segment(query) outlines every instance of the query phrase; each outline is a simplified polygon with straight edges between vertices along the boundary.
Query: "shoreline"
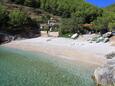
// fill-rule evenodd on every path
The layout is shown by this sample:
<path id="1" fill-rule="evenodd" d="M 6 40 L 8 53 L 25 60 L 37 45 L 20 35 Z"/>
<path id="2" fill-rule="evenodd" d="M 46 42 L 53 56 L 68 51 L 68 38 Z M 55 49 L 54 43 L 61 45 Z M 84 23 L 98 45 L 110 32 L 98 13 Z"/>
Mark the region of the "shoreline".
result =
<path id="1" fill-rule="evenodd" d="M 40 38 L 26 39 L 27 40 L 14 41 L 10 43 L 2 45 L 3 46 L 5 47 L 18 49 L 27 51 L 36 52 L 34 53 L 40 52 L 48 54 L 54 56 L 62 58 L 73 61 L 73 62 L 78 63 L 76 62 L 81 62 L 85 64 L 93 65 L 97 65 L 98 66 L 106 62 L 106 58 L 104 56 L 106 52 L 107 54 L 112 51 L 115 51 L 115 47 L 112 47 L 107 44 L 97 44 L 93 43 L 93 44 L 85 42 L 86 41 L 74 40 L 65 38 L 61 38 L 45 37 L 38 37 Z"/>

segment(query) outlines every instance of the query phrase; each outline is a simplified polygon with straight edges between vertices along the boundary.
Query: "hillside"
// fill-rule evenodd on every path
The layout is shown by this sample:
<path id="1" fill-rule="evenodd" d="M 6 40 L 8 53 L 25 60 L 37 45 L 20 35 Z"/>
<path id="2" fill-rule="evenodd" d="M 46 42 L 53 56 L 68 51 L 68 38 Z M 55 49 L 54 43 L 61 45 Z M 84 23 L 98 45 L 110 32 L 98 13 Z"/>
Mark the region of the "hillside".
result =
<path id="1" fill-rule="evenodd" d="M 115 4 L 111 5 L 105 8 L 105 10 L 112 11 L 110 12 L 115 12 Z"/>
<path id="2" fill-rule="evenodd" d="M 99 8 L 88 3 L 83 0 L 12 0 L 8 0 L 9 2 L 9 4 L 6 4 L 7 10 L 11 11 L 16 9 L 17 10 L 23 11 L 30 17 L 36 21 L 36 22 L 44 25 L 44 24 L 46 25 L 49 19 L 50 20 L 53 16 L 53 18 L 56 17 L 56 19 L 61 20 L 57 23 L 59 23 L 58 29 L 60 36 L 77 33 L 80 34 L 85 34 L 89 32 L 93 33 L 97 32 L 101 32 L 102 34 L 108 31 L 112 31 L 112 28 L 113 30 L 115 24 L 113 23 L 114 19 L 114 13 L 111 14 L 106 10 L 110 8 L 109 7 L 104 9 Z M 52 29 L 47 26 L 45 29 Z M 87 25 L 89 26 L 84 26 Z"/>

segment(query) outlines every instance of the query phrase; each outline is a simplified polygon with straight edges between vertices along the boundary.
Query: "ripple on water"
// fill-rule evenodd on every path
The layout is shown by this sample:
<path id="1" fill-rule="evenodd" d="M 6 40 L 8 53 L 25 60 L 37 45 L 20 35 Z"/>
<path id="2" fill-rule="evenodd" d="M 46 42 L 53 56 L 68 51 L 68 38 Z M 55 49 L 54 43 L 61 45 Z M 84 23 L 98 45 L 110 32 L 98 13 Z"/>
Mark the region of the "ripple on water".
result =
<path id="1" fill-rule="evenodd" d="M 69 61 L 67 60 L 54 58 L 45 54 L 39 53 L 37 54 L 29 52 L 19 50 L 15 49 L 6 48 L 2 47 L 0 47 L 0 86 L 95 86 L 93 82 L 90 77 L 92 73 L 93 69 L 92 70 L 87 68 L 87 67 L 81 65 L 77 65 L 73 64 Z"/>

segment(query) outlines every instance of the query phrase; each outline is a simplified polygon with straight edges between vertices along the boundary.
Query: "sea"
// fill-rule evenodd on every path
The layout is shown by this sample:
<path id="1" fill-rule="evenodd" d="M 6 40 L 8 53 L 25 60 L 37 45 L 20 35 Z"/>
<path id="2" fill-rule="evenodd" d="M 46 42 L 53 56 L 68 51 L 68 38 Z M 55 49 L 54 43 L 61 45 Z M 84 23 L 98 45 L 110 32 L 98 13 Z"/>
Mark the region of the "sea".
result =
<path id="1" fill-rule="evenodd" d="M 95 86 L 95 84 L 91 77 L 93 73 L 94 69 L 89 67 L 85 65 L 79 64 L 78 62 L 78 64 L 66 59 L 57 57 L 56 56 L 52 56 L 42 53 L 38 53 L 27 51 L 20 50 L 11 48 L 8 48 L 0 46 L 0 86 Z"/>

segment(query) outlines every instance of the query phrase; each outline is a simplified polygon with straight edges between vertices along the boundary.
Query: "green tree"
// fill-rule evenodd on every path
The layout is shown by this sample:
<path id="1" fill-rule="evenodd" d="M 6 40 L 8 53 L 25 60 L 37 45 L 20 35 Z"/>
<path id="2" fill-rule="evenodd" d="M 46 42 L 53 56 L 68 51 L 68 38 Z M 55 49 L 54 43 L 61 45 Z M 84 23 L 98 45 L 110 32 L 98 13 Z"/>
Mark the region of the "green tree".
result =
<path id="1" fill-rule="evenodd" d="M 78 17 L 74 15 L 70 18 L 66 19 L 62 19 L 62 20 L 59 32 L 61 36 L 62 35 L 70 33 L 73 34 L 75 33 L 79 33 L 77 34 L 83 33 L 82 25 L 84 20 L 82 17 Z"/>
<path id="2" fill-rule="evenodd" d="M 108 12 L 110 13 L 107 12 L 104 12 L 102 16 L 99 17 L 98 16 L 96 20 L 92 22 L 94 24 L 94 28 L 98 31 L 105 29 L 107 29 L 109 32 L 110 28 L 111 30 L 114 25 L 115 19 L 115 14 L 111 12 L 112 13 Z"/>
<path id="3" fill-rule="evenodd" d="M 109 31 L 115 31 L 115 23 L 109 23 L 108 28 L 109 26 Z"/>

